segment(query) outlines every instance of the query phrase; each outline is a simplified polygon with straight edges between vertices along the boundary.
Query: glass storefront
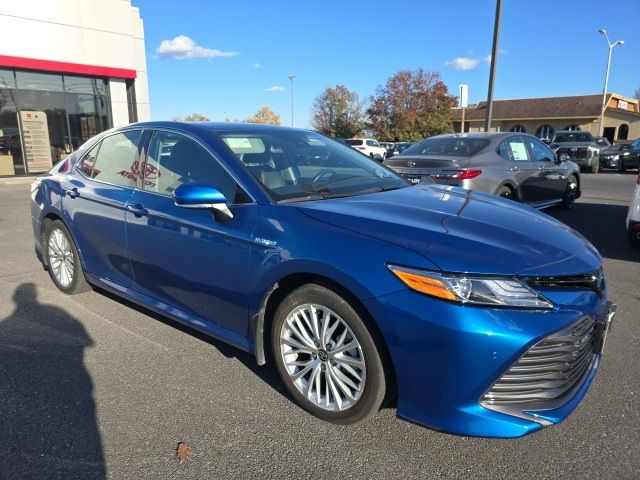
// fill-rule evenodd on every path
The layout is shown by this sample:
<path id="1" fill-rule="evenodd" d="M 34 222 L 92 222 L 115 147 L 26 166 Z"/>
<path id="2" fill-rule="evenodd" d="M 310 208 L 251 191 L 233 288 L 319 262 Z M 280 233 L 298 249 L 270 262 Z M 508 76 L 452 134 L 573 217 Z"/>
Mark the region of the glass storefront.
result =
<path id="1" fill-rule="evenodd" d="M 111 127 L 108 85 L 107 79 L 4 69 L 0 69 L 0 176 L 28 174 L 41 172 L 65 157 L 91 137 Z"/>

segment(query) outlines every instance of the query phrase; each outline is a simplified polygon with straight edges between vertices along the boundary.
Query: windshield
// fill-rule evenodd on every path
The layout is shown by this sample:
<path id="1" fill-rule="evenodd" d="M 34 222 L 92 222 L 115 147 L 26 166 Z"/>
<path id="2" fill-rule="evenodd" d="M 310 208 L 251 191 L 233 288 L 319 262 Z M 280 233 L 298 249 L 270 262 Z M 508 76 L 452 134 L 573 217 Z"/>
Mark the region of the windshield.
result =
<path id="1" fill-rule="evenodd" d="M 490 140 L 484 138 L 452 137 L 431 137 L 421 141 L 404 150 L 403 155 L 434 155 L 457 156 L 472 156 L 478 153 L 490 143 Z"/>
<path id="2" fill-rule="evenodd" d="M 410 186 L 408 182 L 387 168 L 352 149 L 315 132 L 288 130 L 257 130 L 218 132 L 221 138 L 255 179 L 265 187 L 274 201 L 313 200 L 362 194 Z"/>
<path id="3" fill-rule="evenodd" d="M 556 133 L 553 137 L 552 142 L 555 143 L 584 142 L 593 142 L 594 140 L 591 134 L 587 132 L 565 132 L 561 133 Z"/>

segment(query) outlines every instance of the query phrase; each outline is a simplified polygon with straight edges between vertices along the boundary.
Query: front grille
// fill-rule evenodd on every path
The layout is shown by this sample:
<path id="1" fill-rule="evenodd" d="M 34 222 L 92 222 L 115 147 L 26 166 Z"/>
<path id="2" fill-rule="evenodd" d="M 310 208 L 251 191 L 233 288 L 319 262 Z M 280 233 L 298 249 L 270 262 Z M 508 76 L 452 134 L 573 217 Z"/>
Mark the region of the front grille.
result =
<path id="1" fill-rule="evenodd" d="M 587 147 L 562 147 L 558 148 L 556 152 L 558 156 L 561 154 L 565 154 L 569 156 L 570 159 L 587 159 L 589 151 Z"/>
<path id="2" fill-rule="evenodd" d="M 585 274 L 568 276 L 542 277 L 531 277 L 525 279 L 527 284 L 535 290 L 545 289 L 558 290 L 566 289 L 579 290 L 591 290 L 597 293 L 600 297 L 604 296 L 606 288 L 605 279 L 601 268 L 600 270 Z"/>
<path id="3" fill-rule="evenodd" d="M 597 342 L 597 321 L 589 317 L 540 341 L 528 350 L 484 395 L 480 402 L 487 408 L 520 404 L 527 404 L 527 408 L 541 408 L 557 401 L 561 401 L 563 396 L 571 392 L 583 379 L 590 369 Z"/>

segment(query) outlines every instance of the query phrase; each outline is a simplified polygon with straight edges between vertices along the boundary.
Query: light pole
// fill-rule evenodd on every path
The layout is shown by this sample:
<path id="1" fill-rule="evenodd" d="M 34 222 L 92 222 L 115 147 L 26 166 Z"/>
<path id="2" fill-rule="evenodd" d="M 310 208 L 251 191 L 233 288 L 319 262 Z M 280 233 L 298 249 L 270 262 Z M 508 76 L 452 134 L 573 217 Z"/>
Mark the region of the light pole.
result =
<path id="1" fill-rule="evenodd" d="M 608 53 L 608 58 L 605 79 L 603 94 L 601 111 L 600 115 L 599 132 L 599 136 L 603 136 L 603 120 L 606 104 L 606 95 L 608 86 L 608 82 L 609 76 L 612 51 L 615 46 L 624 44 L 624 40 L 618 40 L 612 44 L 609 38 L 605 29 L 601 29 L 597 32 L 605 37 L 609 48 Z"/>
<path id="2" fill-rule="evenodd" d="M 297 76 L 293 74 L 288 77 L 290 79 L 291 83 L 291 127 L 295 126 L 294 125 L 294 80 Z"/>
<path id="3" fill-rule="evenodd" d="M 499 38 L 501 22 L 502 8 L 502 0 L 496 0 L 496 7 L 492 48 L 492 53 L 490 67 L 490 73 L 487 100 L 487 108 L 485 118 L 484 131 L 489 133 L 492 117 L 494 81 L 495 72 L 499 50 L 498 46 L 499 44 Z"/>

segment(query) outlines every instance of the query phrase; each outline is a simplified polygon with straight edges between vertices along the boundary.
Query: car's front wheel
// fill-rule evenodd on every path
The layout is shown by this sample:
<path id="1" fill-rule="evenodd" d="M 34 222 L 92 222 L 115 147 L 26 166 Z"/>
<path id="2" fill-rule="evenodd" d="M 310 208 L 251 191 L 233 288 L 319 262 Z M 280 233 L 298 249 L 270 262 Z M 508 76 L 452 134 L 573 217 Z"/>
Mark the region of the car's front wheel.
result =
<path id="1" fill-rule="evenodd" d="M 69 294 L 81 293 L 91 289 L 85 278 L 81 263 L 77 249 L 67 228 L 59 219 L 54 221 L 47 221 L 44 226 L 44 252 L 49 274 L 56 287 L 63 292 Z"/>
<path id="2" fill-rule="evenodd" d="M 563 197 L 562 202 L 560 205 L 563 209 L 567 209 L 568 210 L 572 208 L 576 200 L 579 186 L 578 181 L 575 175 L 571 175 L 569 178 Z"/>
<path id="3" fill-rule="evenodd" d="M 633 248 L 640 249 L 640 230 L 633 229 L 631 225 L 630 225 L 627 230 L 628 244 Z"/>
<path id="4" fill-rule="evenodd" d="M 272 331 L 272 347 L 277 368 L 286 386 L 301 407 L 321 419 L 338 424 L 351 424 L 364 420 L 378 411 L 383 402 L 387 385 L 382 359 L 373 337 L 357 310 L 344 298 L 326 287 L 316 284 L 307 284 L 291 292 L 280 304 L 275 315 Z"/>

